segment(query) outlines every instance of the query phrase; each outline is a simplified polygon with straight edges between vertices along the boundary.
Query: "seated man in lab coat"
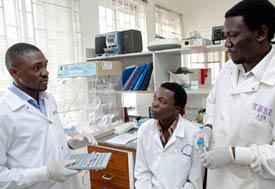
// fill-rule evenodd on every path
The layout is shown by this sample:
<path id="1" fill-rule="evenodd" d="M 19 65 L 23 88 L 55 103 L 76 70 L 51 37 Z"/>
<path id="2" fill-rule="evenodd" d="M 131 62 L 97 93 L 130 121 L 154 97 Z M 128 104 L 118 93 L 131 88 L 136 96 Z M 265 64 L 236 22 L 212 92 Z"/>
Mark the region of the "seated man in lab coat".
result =
<path id="1" fill-rule="evenodd" d="M 14 81 L 0 101 L 0 188 L 11 189 L 27 188 L 30 189 L 66 189 L 81 188 L 76 175 L 79 171 L 67 169 L 66 166 L 74 161 L 72 160 L 66 160 L 69 156 L 69 148 L 79 148 L 84 147 L 90 144 L 96 144 L 96 140 L 91 135 L 78 135 L 67 141 L 58 113 L 56 104 L 54 98 L 50 94 L 44 91 L 47 89 L 49 72 L 47 70 L 48 61 L 40 49 L 30 44 L 24 43 L 17 43 L 7 50 L 5 59 L 7 69 Z"/>
<path id="2" fill-rule="evenodd" d="M 138 139 L 136 159 L 135 172 L 136 181 L 135 185 L 137 189 L 149 189 L 153 188 L 162 189 L 188 189 L 201 189 L 203 180 L 203 171 L 197 152 L 193 150 L 193 136 L 199 129 L 198 127 L 193 125 L 179 114 L 184 108 L 186 104 L 187 98 L 186 92 L 184 90 L 179 84 L 166 82 L 162 84 L 157 90 L 154 95 L 152 103 L 151 114 L 153 119 L 151 119 L 142 124 L 138 131 Z"/>

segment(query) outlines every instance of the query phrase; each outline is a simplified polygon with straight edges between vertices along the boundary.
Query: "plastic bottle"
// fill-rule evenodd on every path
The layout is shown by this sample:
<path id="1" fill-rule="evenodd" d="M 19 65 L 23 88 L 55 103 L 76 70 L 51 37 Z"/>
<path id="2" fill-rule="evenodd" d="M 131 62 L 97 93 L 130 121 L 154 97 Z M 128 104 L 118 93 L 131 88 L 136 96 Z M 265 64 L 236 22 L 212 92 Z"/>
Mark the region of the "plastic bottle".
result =
<path id="1" fill-rule="evenodd" d="M 199 147 L 200 152 L 202 153 L 207 152 L 207 150 L 203 139 L 201 139 L 197 141 L 197 143 Z"/>

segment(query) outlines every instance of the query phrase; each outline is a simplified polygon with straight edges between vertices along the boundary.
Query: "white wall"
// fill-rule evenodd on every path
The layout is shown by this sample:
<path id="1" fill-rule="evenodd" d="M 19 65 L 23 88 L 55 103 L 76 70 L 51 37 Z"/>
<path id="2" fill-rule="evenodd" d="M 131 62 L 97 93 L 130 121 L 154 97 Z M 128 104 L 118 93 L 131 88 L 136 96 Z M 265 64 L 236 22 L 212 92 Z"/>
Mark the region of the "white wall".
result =
<path id="1" fill-rule="evenodd" d="M 189 32 L 194 31 L 194 30 L 201 31 L 203 36 L 207 38 L 211 39 L 212 26 L 216 26 L 223 25 L 224 23 L 224 16 L 225 12 L 241 0 L 182 0 L 181 4 L 183 17 L 184 37 L 185 38 L 189 37 Z M 270 0 L 270 2 L 272 2 L 275 6 L 275 0 Z"/>
<path id="2" fill-rule="evenodd" d="M 155 35 L 154 14 L 153 7 L 154 9 L 154 4 L 158 4 L 162 6 L 172 10 L 183 14 L 183 30 L 184 38 L 189 37 L 189 32 L 196 30 L 201 32 L 203 37 L 211 39 L 211 34 L 213 26 L 223 25 L 224 21 L 224 16 L 225 12 L 240 0 L 148 0 L 148 5 L 146 10 L 147 18 L 147 27 L 148 41 L 153 40 Z M 98 0 L 80 0 L 81 16 L 81 27 L 82 31 L 84 52 L 85 52 L 85 48 L 94 48 L 94 39 L 95 35 L 99 33 L 98 12 Z M 275 0 L 270 0 L 274 4 L 275 6 Z"/>
<path id="3" fill-rule="evenodd" d="M 96 34 L 99 34 L 98 10 L 98 0 L 80 0 L 81 17 L 80 19 L 82 34 L 83 52 L 85 52 L 85 48 L 94 48 L 94 38 Z M 150 41 L 154 39 L 155 33 L 154 16 L 154 12 L 152 11 L 154 7 L 154 3 L 161 5 L 177 12 L 180 13 L 182 12 L 182 4 L 181 0 L 148 0 L 148 5 L 146 9 L 147 21 L 147 29 L 148 41 Z"/>

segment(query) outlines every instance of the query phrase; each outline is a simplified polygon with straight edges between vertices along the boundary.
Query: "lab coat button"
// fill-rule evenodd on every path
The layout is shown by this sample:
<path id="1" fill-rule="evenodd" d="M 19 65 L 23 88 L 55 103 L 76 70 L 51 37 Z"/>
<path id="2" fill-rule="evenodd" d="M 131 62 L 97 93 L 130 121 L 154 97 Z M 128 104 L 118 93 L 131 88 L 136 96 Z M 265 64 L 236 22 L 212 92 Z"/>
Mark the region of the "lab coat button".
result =
<path id="1" fill-rule="evenodd" d="M 252 86 L 252 90 L 255 90 L 254 86 L 253 88 Z"/>
<path id="2" fill-rule="evenodd" d="M 225 117 L 221 116 L 221 120 L 224 120 L 224 118 Z"/>

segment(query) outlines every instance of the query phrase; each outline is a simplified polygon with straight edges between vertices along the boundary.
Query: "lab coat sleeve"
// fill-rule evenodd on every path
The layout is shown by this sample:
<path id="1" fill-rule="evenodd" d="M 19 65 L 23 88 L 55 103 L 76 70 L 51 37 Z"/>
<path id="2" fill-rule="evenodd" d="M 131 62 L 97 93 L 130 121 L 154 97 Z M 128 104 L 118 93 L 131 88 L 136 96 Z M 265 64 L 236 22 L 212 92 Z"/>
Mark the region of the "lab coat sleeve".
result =
<path id="1" fill-rule="evenodd" d="M 272 128 L 273 127 L 271 134 L 271 140 L 270 144 L 250 144 L 252 145 L 246 147 L 236 146 L 235 149 L 235 163 L 249 166 L 252 170 L 263 178 L 275 180 L 275 124 L 274 126 L 275 118 L 275 112 L 272 112 L 271 119 L 272 124 L 273 122 Z"/>
<path id="2" fill-rule="evenodd" d="M 208 124 L 213 125 L 215 111 L 216 99 L 216 93 L 218 90 L 219 85 L 219 81 L 222 81 L 225 74 L 225 72 L 230 64 L 228 61 L 223 67 L 219 74 L 215 85 L 212 89 L 207 98 L 206 105 L 206 116 L 204 118 L 204 125 Z"/>
<path id="3" fill-rule="evenodd" d="M 267 179 L 271 179 L 275 180 L 275 142 L 273 142 L 272 145 L 267 144 L 261 145 L 256 145 L 254 144 L 249 147 L 235 147 L 235 163 L 239 164 L 248 165 L 251 169 L 262 177 Z"/>
<path id="4" fill-rule="evenodd" d="M 11 131 L 7 128 L 3 122 L 6 120 L 0 119 L 0 151 L 0 188 L 11 189 L 17 189 L 29 187 L 39 182 L 46 181 L 47 179 L 46 168 L 45 166 L 37 168 L 30 169 L 30 168 L 26 169 L 20 168 L 13 168 L 9 169 L 6 165 L 7 161 L 7 157 L 6 153 L 8 148 L 11 144 L 11 142 L 9 139 L 12 134 L 12 131 Z M 53 185 L 54 183 L 50 182 L 52 183 L 48 183 L 49 185 Z"/>
<path id="5" fill-rule="evenodd" d="M 143 127 L 146 125 L 142 125 L 139 129 L 138 133 L 137 144 L 136 158 L 135 171 L 134 170 L 136 179 L 135 185 L 136 189 L 152 189 L 152 184 L 151 180 L 152 178 L 152 174 L 150 170 L 146 159 L 145 156 L 143 148 L 143 144 L 142 140 L 143 136 Z M 145 122 L 144 124 L 146 124 Z"/>
<path id="6" fill-rule="evenodd" d="M 196 150 L 193 150 L 192 158 L 192 162 L 189 175 L 188 177 L 188 181 L 184 184 L 184 189 L 202 189 L 203 187 L 203 181 L 205 169 L 201 164 L 199 157 L 199 156 Z"/>
<path id="7" fill-rule="evenodd" d="M 215 110 L 215 101 L 216 99 L 215 94 L 216 90 L 216 86 L 214 86 L 211 91 L 207 98 L 206 107 L 206 116 L 204 118 L 204 125 L 209 124 L 213 125 L 213 122 Z"/>

